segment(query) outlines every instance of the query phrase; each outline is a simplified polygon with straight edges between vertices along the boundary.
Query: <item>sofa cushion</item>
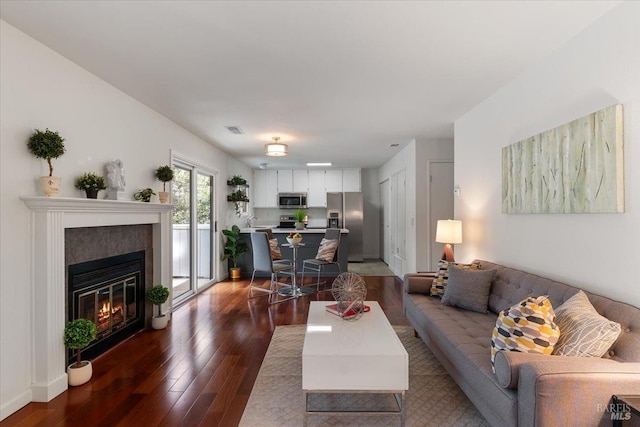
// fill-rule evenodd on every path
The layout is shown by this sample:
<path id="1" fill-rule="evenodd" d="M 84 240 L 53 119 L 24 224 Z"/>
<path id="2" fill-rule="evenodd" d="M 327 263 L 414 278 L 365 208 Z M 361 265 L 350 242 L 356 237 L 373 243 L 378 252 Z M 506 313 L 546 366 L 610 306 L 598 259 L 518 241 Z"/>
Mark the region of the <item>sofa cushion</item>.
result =
<path id="1" fill-rule="evenodd" d="M 479 270 L 479 265 L 475 263 L 469 264 L 455 263 L 451 263 L 444 260 L 440 260 L 438 264 L 438 269 L 436 277 L 433 281 L 431 288 L 430 295 L 433 296 L 443 297 L 448 282 L 449 270 L 449 266 L 453 265 L 459 268 L 473 270 Z"/>
<path id="2" fill-rule="evenodd" d="M 459 268 L 455 266 L 449 266 L 448 284 L 442 297 L 442 304 L 461 308 L 482 313 L 486 313 L 490 289 L 495 270 L 467 270 Z"/>
<path id="3" fill-rule="evenodd" d="M 517 304 L 501 312 L 496 322 L 491 341 L 491 359 L 492 367 L 495 373 L 495 356 L 497 352 L 503 350 L 533 353 L 551 354 L 560 334 L 558 327 L 554 322 L 555 312 L 547 295 L 538 297 L 529 297 Z"/>
<path id="4" fill-rule="evenodd" d="M 561 333 L 553 353 L 558 355 L 588 357 L 602 357 L 609 349 L 620 335 L 621 329 L 620 324 L 612 321 L 600 315 L 595 309 L 584 292 L 580 291 L 556 309 L 556 323 L 560 329 Z"/>

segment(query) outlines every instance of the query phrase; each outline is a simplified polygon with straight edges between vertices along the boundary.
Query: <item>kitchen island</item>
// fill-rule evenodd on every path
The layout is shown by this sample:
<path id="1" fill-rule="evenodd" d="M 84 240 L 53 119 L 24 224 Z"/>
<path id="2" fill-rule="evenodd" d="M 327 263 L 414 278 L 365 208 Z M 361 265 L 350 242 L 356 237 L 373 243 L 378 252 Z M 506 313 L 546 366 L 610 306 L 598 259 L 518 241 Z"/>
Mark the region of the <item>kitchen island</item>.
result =
<path id="1" fill-rule="evenodd" d="M 278 239 L 278 242 L 283 258 L 288 259 L 293 259 L 292 250 L 290 247 L 283 247 L 282 245 L 287 243 L 286 238 L 291 232 L 297 232 L 301 234 L 303 239 L 301 243 L 306 245 L 298 248 L 297 265 L 297 272 L 300 277 L 302 273 L 302 266 L 303 260 L 315 258 L 321 241 L 325 234 L 326 229 L 312 229 L 296 230 L 292 228 L 272 228 L 273 237 Z M 256 227 L 254 228 L 245 228 L 241 229 L 241 235 L 244 236 L 249 249 L 247 253 L 239 258 L 238 265 L 241 269 L 241 273 L 243 277 L 251 277 L 253 270 L 253 260 L 250 234 L 262 228 Z M 348 272 L 348 241 L 349 231 L 346 229 L 341 229 L 340 244 L 338 250 L 338 260 L 342 272 Z M 340 272 L 336 266 L 327 266 L 325 269 L 325 275 L 330 276 L 337 276 Z M 256 277 L 269 277 L 270 273 L 256 272 Z M 315 276 L 316 273 L 308 270 L 306 274 Z"/>

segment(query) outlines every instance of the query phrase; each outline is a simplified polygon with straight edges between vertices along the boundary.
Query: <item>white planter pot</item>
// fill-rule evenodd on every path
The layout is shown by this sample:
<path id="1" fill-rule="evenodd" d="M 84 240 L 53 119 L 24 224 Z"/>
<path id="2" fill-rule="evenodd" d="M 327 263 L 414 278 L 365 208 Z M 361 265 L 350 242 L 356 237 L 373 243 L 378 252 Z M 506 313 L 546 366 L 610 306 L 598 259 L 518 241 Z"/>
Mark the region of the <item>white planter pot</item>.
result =
<path id="1" fill-rule="evenodd" d="M 76 368 L 72 368 L 72 365 L 69 365 L 67 370 L 68 378 L 68 384 L 71 386 L 78 386 L 84 384 L 90 380 L 92 376 L 92 365 L 90 361 L 82 361 L 83 366 Z"/>
<path id="2" fill-rule="evenodd" d="M 153 329 L 158 330 L 166 328 L 167 325 L 169 320 L 169 315 L 163 315 L 159 316 L 153 316 L 152 319 L 152 325 Z"/>
<path id="3" fill-rule="evenodd" d="M 39 177 L 39 182 L 42 193 L 46 196 L 55 196 L 59 193 L 61 181 L 61 177 L 47 176 Z"/>
<path id="4" fill-rule="evenodd" d="M 160 203 L 167 203 L 169 199 L 169 192 L 162 192 L 162 191 L 158 193 Z"/>

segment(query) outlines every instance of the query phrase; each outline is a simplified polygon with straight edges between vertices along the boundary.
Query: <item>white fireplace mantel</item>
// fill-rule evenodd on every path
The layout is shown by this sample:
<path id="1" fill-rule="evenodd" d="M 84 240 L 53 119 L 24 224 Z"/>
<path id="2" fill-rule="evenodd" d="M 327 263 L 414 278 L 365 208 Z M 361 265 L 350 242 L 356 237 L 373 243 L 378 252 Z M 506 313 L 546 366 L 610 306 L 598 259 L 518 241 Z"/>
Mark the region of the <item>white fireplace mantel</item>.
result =
<path id="1" fill-rule="evenodd" d="M 92 199 L 45 197 L 20 197 L 31 210 L 31 258 L 32 272 L 31 279 L 34 341 L 32 348 L 33 371 L 32 386 L 32 401 L 47 402 L 67 389 L 66 353 L 62 338 L 66 316 L 65 311 L 66 295 L 65 272 L 65 229 L 70 228 L 144 224 L 153 224 L 153 283 L 171 283 L 172 271 L 172 260 L 171 249 L 172 241 L 171 214 L 173 205 L 153 203 Z"/>

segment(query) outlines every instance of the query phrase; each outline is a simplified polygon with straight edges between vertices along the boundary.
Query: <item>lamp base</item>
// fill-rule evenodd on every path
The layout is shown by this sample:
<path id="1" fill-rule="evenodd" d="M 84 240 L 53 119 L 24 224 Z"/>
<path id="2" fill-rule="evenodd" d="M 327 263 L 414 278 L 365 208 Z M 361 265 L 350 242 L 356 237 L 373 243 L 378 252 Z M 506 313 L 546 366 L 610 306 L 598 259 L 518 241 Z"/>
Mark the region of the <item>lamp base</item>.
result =
<path id="1" fill-rule="evenodd" d="M 448 262 L 455 262 L 454 257 L 453 250 L 451 244 L 445 244 L 441 260 L 444 260 Z"/>

